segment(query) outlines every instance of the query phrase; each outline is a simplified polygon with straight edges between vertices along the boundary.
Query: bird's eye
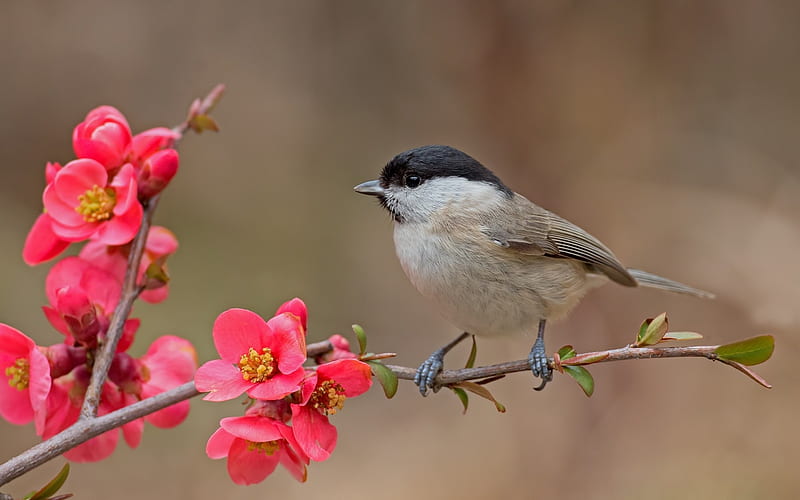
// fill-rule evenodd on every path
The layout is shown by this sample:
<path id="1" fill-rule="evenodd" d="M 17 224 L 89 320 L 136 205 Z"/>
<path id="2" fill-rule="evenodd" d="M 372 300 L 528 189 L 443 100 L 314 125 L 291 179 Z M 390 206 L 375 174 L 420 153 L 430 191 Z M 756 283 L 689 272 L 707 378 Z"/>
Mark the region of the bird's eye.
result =
<path id="1" fill-rule="evenodd" d="M 408 175 L 405 179 L 405 185 L 410 188 L 414 188 L 418 187 L 421 183 L 422 181 L 420 177 L 416 175 Z"/>

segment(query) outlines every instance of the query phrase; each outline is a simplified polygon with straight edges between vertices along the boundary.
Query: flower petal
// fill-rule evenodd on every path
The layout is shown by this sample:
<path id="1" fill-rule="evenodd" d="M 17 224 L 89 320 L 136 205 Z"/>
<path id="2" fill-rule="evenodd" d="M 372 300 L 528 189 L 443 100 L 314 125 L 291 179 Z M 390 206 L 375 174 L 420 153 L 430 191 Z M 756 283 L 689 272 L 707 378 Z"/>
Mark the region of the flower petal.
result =
<path id="1" fill-rule="evenodd" d="M 281 372 L 286 373 L 292 372 L 303 365 L 306 359 L 306 350 L 305 337 L 300 319 L 296 316 L 290 313 L 283 313 L 270 319 L 267 324 L 272 332 L 272 337 L 269 344 L 273 354 L 277 358 L 278 364 L 278 368 Z"/>
<path id="2" fill-rule="evenodd" d="M 320 380 L 331 379 L 343 387 L 347 397 L 354 397 L 362 394 L 368 390 L 372 384 L 371 370 L 368 364 L 361 361 L 353 359 L 342 359 L 321 365 L 316 369 Z"/>
<path id="3" fill-rule="evenodd" d="M 26 238 L 22 255 L 26 264 L 31 265 L 35 265 L 51 259 L 57 256 L 69 246 L 70 242 L 61 239 L 53 232 L 50 216 L 43 213 L 36 220 Z"/>
<path id="4" fill-rule="evenodd" d="M 313 461 L 325 461 L 334 450 L 337 442 L 337 430 L 329 421 L 327 416 L 322 415 L 314 409 L 305 406 L 293 405 L 292 411 L 293 415 L 293 425 L 294 435 L 300 447 Z"/>
<path id="5" fill-rule="evenodd" d="M 235 439 L 229 450 L 227 466 L 229 475 L 234 483 L 242 485 L 256 484 L 262 481 L 274 471 L 279 462 L 278 452 L 271 455 L 255 450 L 249 450 L 247 441 L 240 439 Z"/>
<path id="6" fill-rule="evenodd" d="M 303 327 L 304 333 L 307 329 L 307 322 L 308 314 L 306 304 L 299 298 L 294 298 L 286 302 L 279 307 L 275 314 L 277 316 L 285 312 L 293 314 L 299 318 Z"/>
<path id="7" fill-rule="evenodd" d="M 206 363 L 200 367 L 195 375 L 195 386 L 199 392 L 208 392 L 203 399 L 209 401 L 226 401 L 237 397 L 244 393 L 247 389 L 253 386 L 253 384 L 243 379 L 240 371 L 229 363 L 223 360 L 213 360 Z"/>
<path id="8" fill-rule="evenodd" d="M 253 442 L 267 442 L 282 439 L 282 436 L 274 419 L 267 417 L 254 415 L 252 416 L 230 417 L 224 418 L 220 421 L 220 426 L 228 432 L 237 437 L 243 439 Z"/>
<path id="9" fill-rule="evenodd" d="M 266 346 L 261 339 L 268 333 L 268 327 L 262 318 L 254 312 L 244 309 L 233 308 L 225 311 L 218 316 L 213 327 L 214 344 L 222 359 L 230 363 L 238 363 L 242 355 L 248 352 L 251 347 L 258 350 Z"/>
<path id="10" fill-rule="evenodd" d="M 254 385 L 247 390 L 248 395 L 256 399 L 269 400 L 278 400 L 300 389 L 300 383 L 304 376 L 304 370 L 302 367 L 289 374 L 282 374 L 280 373 L 265 381 Z"/>
<path id="11" fill-rule="evenodd" d="M 65 225 L 70 227 L 87 225 L 82 215 L 76 211 L 77 201 L 73 204 L 68 203 L 61 199 L 56 192 L 54 184 L 50 184 L 45 189 L 42 196 L 43 204 L 47 214 L 51 221 L 51 230 L 58 238 L 52 223 L 57 221 L 61 226 Z"/>
<path id="12" fill-rule="evenodd" d="M 214 459 L 220 459 L 228 456 L 229 449 L 236 437 L 219 427 L 210 437 L 206 446 L 206 453 L 209 458 Z"/>
<path id="13" fill-rule="evenodd" d="M 65 203 L 74 207 L 78 206 L 79 202 L 79 197 L 87 191 L 95 186 L 102 188 L 106 187 L 108 180 L 108 175 L 105 167 L 96 161 L 91 159 L 78 159 L 67 163 L 56 175 L 52 184 L 59 198 Z"/>
<path id="14" fill-rule="evenodd" d="M 115 246 L 129 243 L 136 235 L 141 225 L 143 214 L 143 208 L 138 201 L 130 205 L 129 211 L 116 215 L 99 225 L 95 239 L 103 244 Z"/>

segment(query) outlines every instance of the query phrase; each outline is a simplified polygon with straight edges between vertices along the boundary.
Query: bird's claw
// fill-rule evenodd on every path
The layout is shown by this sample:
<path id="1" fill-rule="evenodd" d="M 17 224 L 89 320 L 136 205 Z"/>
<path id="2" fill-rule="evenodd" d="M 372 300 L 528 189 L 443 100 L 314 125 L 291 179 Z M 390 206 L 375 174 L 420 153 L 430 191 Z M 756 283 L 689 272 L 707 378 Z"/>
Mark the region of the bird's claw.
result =
<path id="1" fill-rule="evenodd" d="M 439 387 L 435 382 L 436 377 L 443 370 L 444 356 L 445 352 L 441 349 L 434 352 L 427 360 L 422 363 L 415 373 L 414 382 L 417 385 L 422 396 L 427 396 L 428 390 L 432 390 L 434 393 L 439 391 Z"/>
<path id="2" fill-rule="evenodd" d="M 546 353 L 543 339 L 538 337 L 529 355 L 528 359 L 533 375 L 538 378 L 542 379 L 541 384 L 533 389 L 537 391 L 543 390 L 547 383 L 551 381 L 553 377 L 553 372 L 549 365 L 549 360 Z"/>

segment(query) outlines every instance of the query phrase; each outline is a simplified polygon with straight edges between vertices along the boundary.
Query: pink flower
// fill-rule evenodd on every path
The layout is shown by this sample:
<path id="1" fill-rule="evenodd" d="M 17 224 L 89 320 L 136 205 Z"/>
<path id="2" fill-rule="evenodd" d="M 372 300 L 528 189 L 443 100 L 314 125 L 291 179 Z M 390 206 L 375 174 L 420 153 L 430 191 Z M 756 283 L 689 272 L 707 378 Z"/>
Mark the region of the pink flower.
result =
<path id="1" fill-rule="evenodd" d="M 50 367 L 46 356 L 40 352 L 34 341 L 21 332 L 5 324 L 0 324 L 0 374 L 5 377 L 0 382 L 0 416 L 14 424 L 26 424 L 35 418 L 37 430 L 43 429 L 47 396 L 50 390 L 51 382 Z"/>
<path id="2" fill-rule="evenodd" d="M 140 195 L 145 198 L 149 198 L 159 193 L 166 187 L 177 172 L 179 164 L 179 157 L 177 151 L 173 149 L 166 149 L 157 152 L 148 157 L 143 163 L 139 174 L 138 187 Z"/>
<path id="3" fill-rule="evenodd" d="M 26 264 L 33 266 L 51 259 L 57 256 L 61 253 L 69 246 L 70 242 L 62 239 L 53 232 L 52 221 L 50 217 L 47 213 L 43 213 L 38 217 L 26 238 L 23 250 L 23 259 Z"/>
<path id="4" fill-rule="evenodd" d="M 142 384 L 139 396 L 142 399 L 148 398 L 179 386 L 192 380 L 197 369 L 197 357 L 195 349 L 189 341 L 175 336 L 162 336 L 153 342 L 144 356 L 139 360 L 142 374 Z M 180 424 L 187 416 L 190 408 L 189 401 L 185 400 L 144 417 L 146 421 L 160 428 L 169 428 Z"/>
<path id="5" fill-rule="evenodd" d="M 210 361 L 201 366 L 195 376 L 197 391 L 210 393 L 203 398 L 210 401 L 222 401 L 235 398 L 246 392 L 251 398 L 269 400 L 279 399 L 298 390 L 304 375 L 302 365 L 306 358 L 306 347 L 303 327 L 298 317 L 290 313 L 281 313 L 266 322 L 254 312 L 242 309 L 229 309 L 221 314 L 215 322 L 213 329 L 214 342 L 221 359 Z"/>
<path id="6" fill-rule="evenodd" d="M 52 232 L 59 238 L 69 241 L 81 241 L 91 237 L 102 243 L 109 245 L 121 245 L 131 241 L 141 225 L 143 210 L 137 198 L 136 182 L 133 167 L 127 163 L 111 181 L 104 166 L 92 159 L 79 159 L 69 163 L 56 173 L 52 183 L 47 186 L 43 195 L 44 206 L 51 219 Z"/>
<path id="7" fill-rule="evenodd" d="M 77 422 L 90 374 L 84 367 L 79 367 L 69 375 L 55 380 L 47 398 L 47 413 L 44 428 L 40 434 L 43 439 L 48 439 Z M 71 461 L 80 463 L 100 461 L 110 456 L 115 449 L 119 439 L 119 430 L 115 428 L 87 441 L 64 453 L 64 457 Z M 123 407 L 125 403 L 121 392 L 111 382 L 103 385 L 98 415 L 104 415 Z M 122 431 L 127 443 L 133 448 L 141 441 L 142 423 L 140 419 L 124 425 Z"/>
<path id="8" fill-rule="evenodd" d="M 247 415 L 240 417 L 229 417 L 221 420 L 219 429 L 209 438 L 206 448 L 207 455 L 213 459 L 227 458 L 228 473 L 235 484 L 246 485 L 259 483 L 272 473 L 280 462 L 298 481 L 305 482 L 307 477 L 306 466 L 308 459 L 299 448 L 290 427 L 279 421 L 271 418 L 257 415 Z"/>
<path id="9" fill-rule="evenodd" d="M 162 127 L 159 127 L 147 130 L 133 136 L 127 157 L 128 161 L 138 167 L 142 165 L 147 158 L 161 150 L 172 147 L 176 140 L 180 138 L 180 134 L 170 129 Z"/>
<path id="10" fill-rule="evenodd" d="M 131 130 L 124 116 L 117 109 L 110 106 L 101 106 L 89 112 L 83 122 L 77 125 L 73 132 L 73 148 L 77 157 L 91 159 L 100 163 L 105 169 L 113 170 L 125 164 L 125 155 L 131 142 Z"/>
<path id="11" fill-rule="evenodd" d="M 320 365 L 315 372 L 310 372 L 303 382 L 301 392 L 301 404 L 292 404 L 293 426 L 295 436 L 301 449 L 312 459 L 316 461 L 326 460 L 334 450 L 337 440 L 337 429 L 329 422 L 328 417 L 341 410 L 346 399 L 360 395 L 367 391 L 372 384 L 370 367 L 366 363 L 353 359 L 343 359 Z"/>
<path id="12" fill-rule="evenodd" d="M 97 337 L 104 335 L 108 327 L 109 320 L 119 300 L 121 284 L 115 276 L 78 257 L 67 257 L 58 262 L 49 272 L 45 284 L 45 291 L 51 306 L 43 306 L 43 312 L 54 328 L 66 336 L 65 342 L 69 344 L 80 343 L 90 348 L 96 345 Z M 125 324 L 123 335 L 117 347 L 117 351 L 124 351 L 131 345 L 140 322 L 138 319 L 128 319 Z"/>
<path id="13" fill-rule="evenodd" d="M 80 257 L 109 272 L 118 278 L 120 282 L 124 279 L 130 248 L 130 244 L 118 246 L 109 246 L 97 241 L 89 240 L 79 252 Z M 143 282 L 143 275 L 150 264 L 159 259 L 164 260 L 178 249 L 178 242 L 174 234 L 166 228 L 159 226 L 152 226 L 149 231 L 139 271 L 139 283 Z M 139 298 L 149 303 L 158 303 L 166 299 L 169 293 L 169 287 L 167 283 L 162 287 L 143 291 Z M 162 266 L 166 269 L 166 265 Z"/>
<path id="14" fill-rule="evenodd" d="M 340 359 L 355 359 L 359 357 L 351 351 L 349 341 L 341 335 L 335 334 L 328 338 L 328 340 L 333 347 L 332 351 L 324 353 L 316 357 L 315 360 L 318 364 L 326 363 Z"/>
<path id="15" fill-rule="evenodd" d="M 290 313 L 297 317 L 300 321 L 304 332 L 307 331 L 307 324 L 308 314 L 306 304 L 299 298 L 294 298 L 282 304 L 277 310 L 275 314 L 276 316 L 286 312 Z"/>

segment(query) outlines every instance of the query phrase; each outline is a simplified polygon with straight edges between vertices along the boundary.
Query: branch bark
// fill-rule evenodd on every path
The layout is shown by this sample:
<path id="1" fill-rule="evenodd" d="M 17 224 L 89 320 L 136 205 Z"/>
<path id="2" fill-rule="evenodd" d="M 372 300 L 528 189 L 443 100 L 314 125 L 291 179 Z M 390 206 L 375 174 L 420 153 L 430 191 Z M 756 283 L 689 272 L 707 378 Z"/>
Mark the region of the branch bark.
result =
<path id="1" fill-rule="evenodd" d="M 198 395 L 192 381 L 171 390 L 102 416 L 82 420 L 48 440 L 38 444 L 0 466 L 0 486 L 12 480 L 84 442 L 103 433 L 121 426 L 131 421 Z M 765 380 L 740 363 L 719 358 L 715 351 L 719 346 L 665 347 L 641 347 L 628 346 L 620 348 L 579 354 L 572 358 L 561 360 L 557 357 L 551 361 L 552 368 L 559 369 L 563 366 L 574 366 L 624 360 L 687 357 L 701 357 L 726 364 L 744 373 L 764 387 L 772 388 Z M 472 380 L 489 379 L 507 374 L 531 370 L 527 360 L 519 360 L 486 366 L 443 371 L 436 378 L 437 385 L 446 386 Z M 329 340 L 307 345 L 307 355 L 309 359 L 334 350 Z M 399 379 L 413 380 L 417 368 L 392 365 L 386 365 Z"/>

